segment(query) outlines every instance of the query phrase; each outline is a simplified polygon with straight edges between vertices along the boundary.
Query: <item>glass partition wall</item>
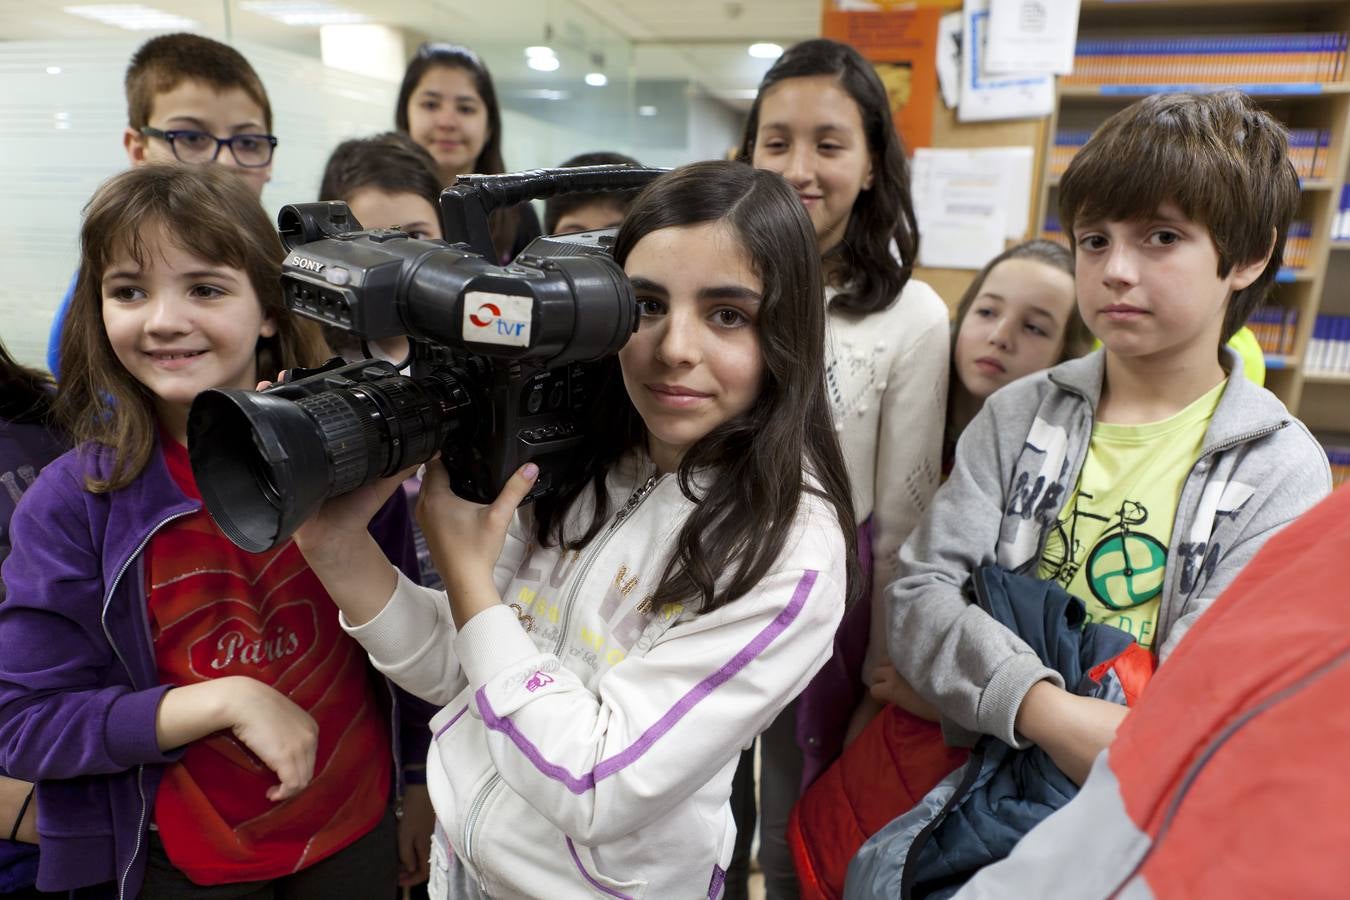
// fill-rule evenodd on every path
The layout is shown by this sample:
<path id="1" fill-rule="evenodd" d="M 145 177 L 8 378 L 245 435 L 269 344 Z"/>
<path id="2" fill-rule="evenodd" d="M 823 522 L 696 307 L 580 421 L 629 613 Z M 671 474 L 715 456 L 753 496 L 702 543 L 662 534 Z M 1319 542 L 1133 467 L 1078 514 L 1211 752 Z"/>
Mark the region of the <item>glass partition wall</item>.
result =
<path id="1" fill-rule="evenodd" d="M 551 0 L 413 0 L 305 2 L 294 0 L 227 0 L 218 3 L 148 0 L 145 5 L 0 0 L 0 72 L 7 99 L 0 107 L 0 274 L 0 334 L 13 353 L 27 364 L 44 365 L 49 323 L 76 269 L 80 211 L 100 182 L 126 165 L 121 136 L 127 120 L 122 80 L 133 50 L 156 33 L 187 29 L 233 45 L 248 57 L 269 91 L 279 143 L 263 202 L 271 214 L 287 203 L 316 199 L 322 167 L 332 147 L 342 140 L 393 128 L 395 97 L 405 61 L 425 39 L 473 46 L 493 73 L 503 113 L 504 158 L 516 170 L 554 165 L 579 152 L 616 149 L 650 164 L 669 166 L 726 154 L 738 136 L 745 99 L 715 98 L 674 65 L 662 64 L 676 49 L 635 44 L 604 19 L 604 4 Z"/>

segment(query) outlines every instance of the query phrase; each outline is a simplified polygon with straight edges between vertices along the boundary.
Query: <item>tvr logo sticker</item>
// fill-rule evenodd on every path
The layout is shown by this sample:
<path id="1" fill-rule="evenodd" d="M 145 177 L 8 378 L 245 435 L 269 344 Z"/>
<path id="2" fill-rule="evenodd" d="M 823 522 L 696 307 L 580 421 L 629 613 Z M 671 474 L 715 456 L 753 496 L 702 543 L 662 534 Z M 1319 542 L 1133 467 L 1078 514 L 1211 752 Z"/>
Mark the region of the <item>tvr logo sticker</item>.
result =
<path id="1" fill-rule="evenodd" d="M 470 292 L 465 295 L 463 310 L 462 337 L 466 342 L 525 347 L 529 346 L 533 303 L 532 298 L 483 292 Z"/>

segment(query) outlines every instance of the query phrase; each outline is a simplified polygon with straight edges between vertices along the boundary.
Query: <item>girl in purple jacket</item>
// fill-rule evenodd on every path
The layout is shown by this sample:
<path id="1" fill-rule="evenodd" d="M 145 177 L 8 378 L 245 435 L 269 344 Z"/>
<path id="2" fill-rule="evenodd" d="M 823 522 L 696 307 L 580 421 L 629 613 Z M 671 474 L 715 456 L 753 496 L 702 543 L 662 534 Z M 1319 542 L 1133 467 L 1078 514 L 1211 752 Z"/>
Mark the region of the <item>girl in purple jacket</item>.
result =
<path id="1" fill-rule="evenodd" d="M 119 898 L 220 897 L 221 884 L 235 886 L 230 896 L 393 896 L 397 879 L 396 824 L 390 801 L 400 779 L 389 762 L 401 748 L 389 725 L 393 694 L 370 675 L 362 650 L 339 629 L 332 600 L 291 543 L 267 555 L 246 554 L 229 543 L 204 511 L 186 458 L 186 420 L 191 401 L 204 389 L 253 386 L 263 373 L 320 362 L 326 351 L 315 329 L 289 314 L 278 281 L 283 249 L 258 201 L 234 175 L 215 166 L 150 166 L 130 170 L 105 182 L 85 210 L 80 274 L 62 341 L 64 373 L 55 412 L 78 446 L 49 465 L 24 496 L 11 520 L 12 551 L 2 570 L 8 596 L 0 608 L 0 771 L 36 784 L 40 888 Z M 415 574 L 406 507 L 398 496 L 370 526 L 387 554 Z M 425 760 L 426 737 L 409 754 Z"/>

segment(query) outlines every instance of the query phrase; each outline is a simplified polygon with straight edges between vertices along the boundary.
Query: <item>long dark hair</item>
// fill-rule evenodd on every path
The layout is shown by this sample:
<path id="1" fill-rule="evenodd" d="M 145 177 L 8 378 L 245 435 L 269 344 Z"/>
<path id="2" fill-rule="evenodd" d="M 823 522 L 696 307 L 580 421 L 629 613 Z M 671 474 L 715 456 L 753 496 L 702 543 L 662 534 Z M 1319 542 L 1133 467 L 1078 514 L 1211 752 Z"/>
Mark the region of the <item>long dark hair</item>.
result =
<path id="1" fill-rule="evenodd" d="M 284 301 L 280 279 L 285 250 L 268 216 L 244 181 L 222 166 L 152 165 L 131 168 L 103 182 L 85 209 L 80 238 L 80 268 L 61 339 L 62 380 L 55 404 L 57 419 L 75 443 L 97 442 L 114 450 L 113 464 L 108 479 L 87 478 L 86 488 L 97 493 L 120 489 L 139 477 L 155 448 L 157 421 L 152 391 L 133 377 L 115 356 L 103 324 L 101 284 L 106 268 L 125 252 L 142 267 L 155 250 L 146 237 L 156 229 L 203 260 L 244 270 L 264 312 L 276 323 L 276 334 L 256 341 L 257 378 L 272 378 L 281 369 L 316 365 L 329 355 L 316 325 L 293 314 Z"/>
<path id="2" fill-rule="evenodd" d="M 759 397 L 749 410 L 712 430 L 685 452 L 677 476 L 682 493 L 698 503 L 678 535 L 676 549 L 659 582 L 652 603 L 699 601 L 700 613 L 716 609 L 752 591 L 784 549 L 804 491 L 820 495 L 834 508 L 847 547 L 849 595 L 857 591 L 856 534 L 848 478 L 833 424 L 824 381 L 825 309 L 814 229 L 793 190 L 778 175 L 733 162 L 715 161 L 684 166 L 652 182 L 635 200 L 616 237 L 613 258 L 622 265 L 642 237 L 662 229 L 714 222 L 723 223 L 734 233 L 763 286 L 756 326 L 764 367 Z M 606 474 L 624 453 L 644 445 L 647 430 L 625 391 L 616 359 L 612 361 L 595 405 L 590 444 L 577 455 L 586 461 L 554 497 L 536 503 L 536 537 L 540 544 L 580 549 L 601 531 L 611 512 L 605 487 Z M 591 520 L 581 535 L 563 534 L 564 513 L 590 484 L 596 502 Z"/>
<path id="3" fill-rule="evenodd" d="M 471 74 L 475 88 L 487 111 L 488 136 L 474 163 L 474 174 L 500 174 L 506 171 L 501 149 L 501 114 L 492 79 L 487 67 L 473 50 L 465 46 L 446 43 L 430 42 L 421 45 L 408 64 L 399 91 L 395 113 L 395 124 L 398 131 L 409 133 L 408 106 L 413 93 L 428 70 L 438 67 L 459 69 Z M 513 207 L 494 210 L 489 217 L 490 233 L 498 253 L 509 252 L 514 243 L 519 221 L 519 212 Z"/>
<path id="4" fill-rule="evenodd" d="M 762 80 L 748 117 L 737 158 L 744 162 L 752 161 L 763 96 L 771 87 L 786 79 L 824 75 L 833 76 L 858 106 L 874 171 L 873 187 L 858 193 L 842 241 L 825 254 L 826 271 L 839 291 L 830 305 L 850 313 L 865 314 L 885 309 L 894 302 L 912 274 L 917 256 L 919 233 L 911 196 L 909 166 L 893 123 L 888 96 L 872 65 L 849 45 L 826 39 L 813 39 L 796 44 L 779 57 Z M 899 252 L 899 262 L 893 257 L 889 245 L 893 239 Z"/>
<path id="5" fill-rule="evenodd" d="M 52 402 L 55 386 L 52 379 L 46 372 L 21 365 L 9 352 L 4 344 L 0 341 L 0 418 L 13 423 L 53 425 Z"/>

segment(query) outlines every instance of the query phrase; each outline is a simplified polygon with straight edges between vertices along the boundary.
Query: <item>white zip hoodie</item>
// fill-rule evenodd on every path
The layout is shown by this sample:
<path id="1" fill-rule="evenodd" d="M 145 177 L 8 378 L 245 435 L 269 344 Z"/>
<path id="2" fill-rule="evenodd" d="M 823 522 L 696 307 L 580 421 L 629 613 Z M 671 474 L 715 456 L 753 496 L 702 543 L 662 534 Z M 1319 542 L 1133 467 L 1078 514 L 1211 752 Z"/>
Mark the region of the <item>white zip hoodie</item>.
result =
<path id="1" fill-rule="evenodd" d="M 613 514 L 608 525 L 580 553 L 534 546 L 529 510 L 516 516 L 494 574 L 504 605 L 479 613 L 457 634 L 443 593 L 417 587 L 402 577 L 389 603 L 376 618 L 357 628 L 342 624 L 366 648 L 375 667 L 413 694 L 445 706 L 430 724 L 435 734 L 428 761 L 428 784 L 438 820 L 456 854 L 488 896 L 507 898 L 717 898 L 736 834 L 728 803 L 737 756 L 803 688 L 828 657 L 845 598 L 844 538 L 832 506 L 805 492 L 789 537 L 774 565 L 751 593 L 705 616 L 676 603 L 653 610 L 650 600 L 673 549 L 678 531 L 694 507 L 671 474 L 654 479 L 648 459 L 633 454 L 616 466 L 606 482 Z M 590 490 L 569 511 L 569 525 L 590 521 Z M 444 884 L 446 863 L 433 852 L 432 895 Z M 533 619 L 529 631 L 508 603 Z"/>

